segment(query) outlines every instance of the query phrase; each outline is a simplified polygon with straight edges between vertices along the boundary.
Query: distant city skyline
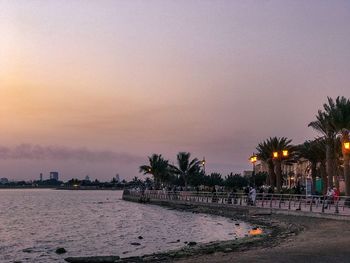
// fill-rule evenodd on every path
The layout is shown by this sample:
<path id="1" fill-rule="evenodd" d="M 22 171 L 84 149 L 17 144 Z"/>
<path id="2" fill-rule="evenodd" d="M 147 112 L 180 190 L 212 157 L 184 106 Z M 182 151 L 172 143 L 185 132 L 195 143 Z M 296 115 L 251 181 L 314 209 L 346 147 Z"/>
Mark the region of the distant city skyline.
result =
<path id="1" fill-rule="evenodd" d="M 270 136 L 287 136 L 298 144 L 317 135 L 308 126 L 328 96 L 335 97 L 339 95 L 350 97 L 350 51 L 350 1 L 123 1 L 14 1 L 0 0 L 0 178 L 29 180 L 39 178 L 39 174 L 57 170 L 64 181 L 73 177 L 84 178 L 88 173 L 91 178 L 107 180 L 119 173 L 121 179 L 130 179 L 136 176 L 143 178 L 138 169 L 152 153 L 160 153 L 174 163 L 178 151 L 188 151 L 201 160 L 205 155 L 207 172 L 219 172 L 224 174 L 252 169 L 248 159 L 259 142 Z"/>

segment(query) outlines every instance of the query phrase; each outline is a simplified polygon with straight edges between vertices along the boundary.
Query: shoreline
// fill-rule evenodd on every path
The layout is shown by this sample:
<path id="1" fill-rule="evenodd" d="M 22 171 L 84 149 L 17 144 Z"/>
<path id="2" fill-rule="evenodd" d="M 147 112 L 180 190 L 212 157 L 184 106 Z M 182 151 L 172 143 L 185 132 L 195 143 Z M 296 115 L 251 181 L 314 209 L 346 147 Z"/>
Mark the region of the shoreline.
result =
<path id="1" fill-rule="evenodd" d="M 205 207 L 201 205 L 171 203 L 164 201 L 153 201 L 149 203 L 155 205 L 159 205 L 169 209 L 174 209 L 185 212 L 210 214 L 225 217 L 234 220 L 244 221 L 252 225 L 263 229 L 263 235 L 249 236 L 233 240 L 225 241 L 218 241 L 202 244 L 198 244 L 194 246 L 188 246 L 178 249 L 140 256 L 129 257 L 116 259 L 112 257 L 78 257 L 66 258 L 66 261 L 71 263 L 86 262 L 94 263 L 101 262 L 132 262 L 136 263 L 141 262 L 171 262 L 206 255 L 212 255 L 216 253 L 233 254 L 237 252 L 261 248 L 272 247 L 278 245 L 286 239 L 295 236 L 303 230 L 303 228 L 292 223 L 277 219 L 279 216 L 268 214 L 257 214 L 251 215 L 248 209 L 223 210 L 217 207 Z M 128 199 L 127 201 L 137 201 Z"/>

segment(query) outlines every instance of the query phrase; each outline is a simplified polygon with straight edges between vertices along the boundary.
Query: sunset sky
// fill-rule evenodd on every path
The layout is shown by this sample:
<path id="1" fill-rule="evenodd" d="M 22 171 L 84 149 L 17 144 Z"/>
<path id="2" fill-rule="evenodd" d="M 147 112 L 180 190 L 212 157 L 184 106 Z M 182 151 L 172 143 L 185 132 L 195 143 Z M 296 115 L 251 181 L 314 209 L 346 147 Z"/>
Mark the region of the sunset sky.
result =
<path id="1" fill-rule="evenodd" d="M 28 180 L 38 178 L 41 171 L 46 178 L 51 170 L 58 170 L 65 180 L 74 177 L 82 178 L 88 174 L 91 178 L 110 179 L 118 172 L 126 180 L 139 175 L 137 167 L 147 161 L 147 154 L 161 153 L 173 162 L 178 151 L 190 151 L 195 157 L 207 159 L 207 172 L 217 171 L 223 174 L 251 169 L 248 158 L 260 141 L 270 136 L 288 136 L 297 144 L 317 135 L 307 126 L 328 96 L 343 95 L 350 98 L 350 1 L 168 1 L 28 1 L 0 0 L 0 177 Z"/>

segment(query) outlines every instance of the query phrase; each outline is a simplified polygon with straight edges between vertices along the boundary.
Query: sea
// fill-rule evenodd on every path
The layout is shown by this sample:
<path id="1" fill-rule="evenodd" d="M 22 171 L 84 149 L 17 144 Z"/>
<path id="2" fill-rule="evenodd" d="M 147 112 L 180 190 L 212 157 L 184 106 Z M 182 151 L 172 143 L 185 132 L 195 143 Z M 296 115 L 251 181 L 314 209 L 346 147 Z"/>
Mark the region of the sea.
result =
<path id="1" fill-rule="evenodd" d="M 207 243 L 213 241 L 238 239 L 244 237 L 251 228 L 249 224 L 218 216 L 179 211 L 154 205 L 129 202 L 122 200 L 122 191 L 84 190 L 22 189 L 0 190 L 0 262 L 63 262 L 66 257 L 114 255 L 122 257 L 137 256 L 177 249 L 186 246 L 186 242 Z M 56 254 L 56 249 L 61 247 L 68 251 L 64 254 Z"/>

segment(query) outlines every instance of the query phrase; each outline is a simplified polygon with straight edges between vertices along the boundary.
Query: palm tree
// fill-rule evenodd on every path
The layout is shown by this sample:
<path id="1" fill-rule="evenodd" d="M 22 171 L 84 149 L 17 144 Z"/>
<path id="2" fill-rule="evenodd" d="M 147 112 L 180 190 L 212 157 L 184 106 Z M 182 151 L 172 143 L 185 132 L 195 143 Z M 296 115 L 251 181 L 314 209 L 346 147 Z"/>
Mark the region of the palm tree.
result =
<path id="1" fill-rule="evenodd" d="M 338 97 L 334 100 L 328 96 L 328 104 L 324 104 L 325 113 L 329 116 L 330 122 L 336 133 L 340 135 L 341 137 L 342 153 L 343 157 L 344 175 L 345 181 L 346 195 L 350 195 L 350 173 L 349 152 L 344 147 L 344 142 L 349 142 L 350 118 L 350 100 L 344 97 Z"/>
<path id="2" fill-rule="evenodd" d="M 284 161 L 292 161 L 293 156 L 294 152 L 294 147 L 290 143 L 292 141 L 284 137 L 279 138 L 277 137 L 271 137 L 260 143 L 259 143 L 257 147 L 258 155 L 257 155 L 259 159 L 267 163 L 269 171 L 269 182 L 272 187 L 277 187 L 277 191 L 280 191 L 282 187 L 282 157 L 277 158 L 273 158 L 273 152 L 277 151 L 280 152 L 287 149 L 289 153 L 288 158 L 284 158 L 283 162 Z"/>
<path id="3" fill-rule="evenodd" d="M 334 127 L 331 122 L 330 119 L 329 115 L 319 110 L 317 115 L 316 116 L 316 121 L 310 122 L 308 126 L 311 127 L 322 134 L 326 142 L 326 172 L 328 179 L 328 183 L 327 183 L 329 187 L 333 187 L 333 181 L 335 173 L 334 174 L 335 168 L 335 153 L 334 146 L 335 142 L 336 134 Z"/>
<path id="4" fill-rule="evenodd" d="M 140 173 L 153 175 L 156 189 L 157 188 L 159 188 L 161 182 L 162 183 L 163 183 L 167 181 L 169 177 L 169 166 L 168 161 L 163 158 L 161 154 L 153 154 L 152 156 L 148 157 L 149 163 L 149 165 L 144 165 L 140 166 L 139 171 L 140 169 Z"/>
<path id="5" fill-rule="evenodd" d="M 268 139 L 258 144 L 257 148 L 258 153 L 257 155 L 258 159 L 264 162 L 268 165 L 268 173 L 267 184 L 272 186 L 273 187 L 277 186 L 276 185 L 276 175 L 274 169 L 274 165 L 272 159 L 273 154 L 273 150 L 271 147 L 270 140 Z"/>
<path id="6" fill-rule="evenodd" d="M 324 165 L 326 158 L 326 143 L 324 139 L 315 139 L 317 140 L 310 141 L 306 141 L 302 144 L 297 147 L 297 154 L 298 158 L 303 158 L 309 161 L 311 165 L 307 168 L 311 170 L 312 184 L 312 191 L 314 194 L 315 190 L 317 170 L 318 163 L 321 167 L 321 170 Z M 327 179 L 325 174 L 321 172 L 321 174 L 326 178 L 323 178 L 323 191 L 325 194 L 325 192 L 327 188 Z"/>
<path id="7" fill-rule="evenodd" d="M 179 166 L 170 165 L 170 167 L 173 173 L 178 175 L 183 178 L 185 186 L 185 189 L 187 189 L 188 183 L 190 177 L 198 175 L 200 171 L 200 163 L 202 162 L 195 158 L 192 160 L 190 160 L 191 154 L 188 152 L 179 152 L 177 156 L 177 165 Z"/>
<path id="8" fill-rule="evenodd" d="M 273 162 L 275 170 L 276 178 L 276 187 L 278 192 L 280 192 L 282 188 L 282 162 L 283 160 L 281 154 L 282 151 L 286 150 L 289 152 L 288 157 L 285 157 L 284 160 L 287 161 L 288 159 L 292 159 L 294 152 L 294 148 L 291 144 L 292 140 L 289 139 L 285 137 L 273 137 L 268 139 L 268 143 L 273 152 L 277 151 L 278 152 L 280 153 L 278 157 L 277 158 L 273 158 Z"/>

